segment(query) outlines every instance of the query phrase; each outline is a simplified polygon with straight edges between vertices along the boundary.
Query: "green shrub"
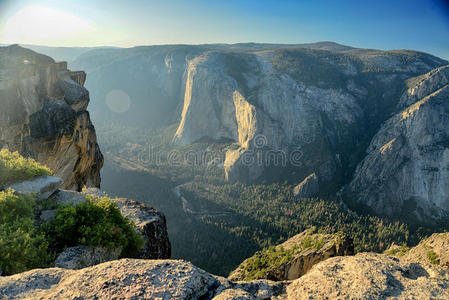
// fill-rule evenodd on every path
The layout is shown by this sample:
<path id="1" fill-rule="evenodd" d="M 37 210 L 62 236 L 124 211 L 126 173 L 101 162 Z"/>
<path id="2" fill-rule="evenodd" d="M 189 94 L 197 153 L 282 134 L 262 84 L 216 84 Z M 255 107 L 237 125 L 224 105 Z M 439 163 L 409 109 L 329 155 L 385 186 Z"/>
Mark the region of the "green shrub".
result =
<path id="1" fill-rule="evenodd" d="M 384 251 L 384 254 L 395 256 L 399 256 L 399 257 L 403 256 L 409 252 L 410 248 L 405 244 L 401 245 L 403 246 L 392 248 L 393 249 L 388 249 Z"/>
<path id="2" fill-rule="evenodd" d="M 5 148 L 0 151 L 0 184 L 10 183 L 33 178 L 39 176 L 48 175 L 52 174 L 51 170 L 46 167 L 41 165 L 34 160 L 30 158 L 25 158 L 17 152 L 11 152 Z"/>
<path id="3" fill-rule="evenodd" d="M 440 263 L 438 254 L 433 251 L 434 250 L 430 250 L 427 252 L 427 256 L 431 264 L 438 264 Z"/>
<path id="4" fill-rule="evenodd" d="M 280 247 L 276 247 L 272 246 L 268 248 L 260 251 L 259 251 L 252 257 L 248 258 L 245 262 L 241 267 L 244 275 L 244 280 L 251 280 L 256 279 L 265 278 L 268 272 L 273 269 L 277 268 L 293 260 L 294 259 L 294 255 L 298 253 L 298 247 L 294 247 L 287 249 Z"/>
<path id="5" fill-rule="evenodd" d="M 79 244 L 97 247 L 117 248 L 122 247 L 122 256 L 131 256 L 143 247 L 144 242 L 142 236 L 136 232 L 134 224 L 128 219 L 122 216 L 119 209 L 112 200 L 106 197 L 99 198 L 91 196 L 87 196 L 85 202 L 78 204 L 74 206 L 68 205 L 61 206 L 57 211 L 56 217 L 49 226 L 48 230 L 49 236 L 52 240 L 52 244 L 58 252 L 66 247 L 74 246 Z"/>
<path id="6" fill-rule="evenodd" d="M 34 213 L 35 199 L 31 197 L 15 195 L 13 190 L 10 189 L 6 191 L 0 191 L 0 267 L 5 275 L 9 275 L 25 271 L 29 269 L 40 267 L 46 267 L 52 259 L 52 255 L 47 252 L 48 244 L 44 235 L 34 224 Z"/>

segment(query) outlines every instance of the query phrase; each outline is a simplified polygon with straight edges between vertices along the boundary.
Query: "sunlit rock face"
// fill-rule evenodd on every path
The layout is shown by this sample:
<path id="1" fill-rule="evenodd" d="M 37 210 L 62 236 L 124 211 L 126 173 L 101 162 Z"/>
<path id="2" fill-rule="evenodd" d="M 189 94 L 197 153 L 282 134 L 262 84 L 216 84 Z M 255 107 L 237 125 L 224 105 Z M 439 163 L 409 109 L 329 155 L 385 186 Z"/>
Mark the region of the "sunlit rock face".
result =
<path id="1" fill-rule="evenodd" d="M 14 45 L 0 48 L 0 147 L 6 147 L 13 151 L 19 151 L 22 155 L 35 158 L 39 162 L 49 167 L 56 175 L 64 180 L 66 189 L 80 190 L 84 186 L 100 186 L 100 170 L 103 164 L 103 157 L 98 146 L 95 131 L 86 108 L 89 102 L 89 93 L 83 86 L 86 76 L 84 72 L 73 72 L 67 69 L 67 64 L 63 62 L 56 62 L 51 58 Z"/>
<path id="2" fill-rule="evenodd" d="M 333 192 L 350 177 L 371 139 L 380 126 L 396 109 L 408 78 L 423 74 L 448 62 L 426 54 L 410 51 L 380 51 L 360 49 L 332 49 L 328 51 L 299 48 L 252 51 L 208 51 L 189 61 L 185 77 L 184 102 L 179 126 L 174 138 L 174 144 L 184 145 L 203 140 L 217 141 L 229 140 L 235 143 L 227 152 L 224 164 L 226 178 L 230 181 L 255 181 L 272 177 L 276 173 L 284 172 L 287 178 L 296 178 L 299 182 L 315 172 L 321 187 L 321 192 Z"/>
<path id="3" fill-rule="evenodd" d="M 413 80 L 409 88 L 401 98 L 399 112 L 387 121 L 374 137 L 367 150 L 368 155 L 358 166 L 353 179 L 349 187 L 349 191 L 356 200 L 370 207 L 378 213 L 391 216 L 398 216 L 402 214 L 414 220 L 427 221 L 449 216 L 449 86 L 449 65 L 434 70 Z"/>

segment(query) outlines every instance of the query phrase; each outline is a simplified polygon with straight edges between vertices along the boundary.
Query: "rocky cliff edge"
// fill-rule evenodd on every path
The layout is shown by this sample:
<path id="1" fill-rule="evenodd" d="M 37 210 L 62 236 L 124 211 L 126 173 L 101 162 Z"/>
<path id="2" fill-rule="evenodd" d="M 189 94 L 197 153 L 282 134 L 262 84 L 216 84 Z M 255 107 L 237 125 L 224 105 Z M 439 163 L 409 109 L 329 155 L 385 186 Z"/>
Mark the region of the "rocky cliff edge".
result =
<path id="1" fill-rule="evenodd" d="M 51 58 L 34 52 L 16 45 L 0 48 L 0 99 L 1 103 L 0 118 L 0 148 L 6 147 L 12 151 L 17 151 L 27 157 L 31 157 L 50 168 L 56 175 L 64 180 L 64 188 L 68 189 L 81 190 L 83 186 L 100 186 L 100 170 L 103 164 L 103 156 L 97 143 L 96 133 L 86 109 L 89 102 L 89 93 L 83 86 L 87 75 L 81 71 L 71 71 L 67 69 L 67 62 L 56 62 Z"/>

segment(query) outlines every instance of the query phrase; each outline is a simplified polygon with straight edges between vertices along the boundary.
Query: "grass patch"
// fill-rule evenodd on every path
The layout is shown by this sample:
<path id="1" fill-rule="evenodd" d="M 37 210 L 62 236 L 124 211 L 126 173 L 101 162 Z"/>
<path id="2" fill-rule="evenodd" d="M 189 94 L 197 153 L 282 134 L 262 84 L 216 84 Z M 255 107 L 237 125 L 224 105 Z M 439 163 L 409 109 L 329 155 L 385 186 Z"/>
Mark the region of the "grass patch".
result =
<path id="1" fill-rule="evenodd" d="M 399 256 L 401 257 L 408 253 L 410 249 L 407 245 L 403 244 L 404 245 L 400 246 L 390 249 L 388 249 L 383 253 L 385 254 L 393 256 Z"/>
<path id="2" fill-rule="evenodd" d="M 311 248 L 316 250 L 320 250 L 324 245 L 326 243 L 326 239 L 324 237 L 322 238 L 317 238 L 313 236 L 306 236 L 300 243 L 300 247 L 303 249 L 307 249 Z"/>
<path id="3" fill-rule="evenodd" d="M 244 276 L 244 280 L 252 280 L 262 278 L 264 278 L 270 270 L 277 268 L 293 260 L 298 251 L 298 247 L 296 246 L 287 250 L 282 247 L 276 247 L 272 246 L 268 248 L 257 252 L 253 257 L 249 258 L 241 268 L 243 272 Z"/>
<path id="4" fill-rule="evenodd" d="M 427 253 L 427 257 L 429 260 L 431 264 L 439 265 L 438 264 L 440 263 L 438 254 L 433 251 L 434 250 L 429 250 Z"/>
<path id="5" fill-rule="evenodd" d="M 35 177 L 47 175 L 52 175 L 52 171 L 48 168 L 39 164 L 33 159 L 29 158 L 25 158 L 17 152 L 12 152 L 6 149 L 2 149 L 0 152 L 0 185 L 12 183 L 20 181 L 27 180 L 31 179 Z"/>

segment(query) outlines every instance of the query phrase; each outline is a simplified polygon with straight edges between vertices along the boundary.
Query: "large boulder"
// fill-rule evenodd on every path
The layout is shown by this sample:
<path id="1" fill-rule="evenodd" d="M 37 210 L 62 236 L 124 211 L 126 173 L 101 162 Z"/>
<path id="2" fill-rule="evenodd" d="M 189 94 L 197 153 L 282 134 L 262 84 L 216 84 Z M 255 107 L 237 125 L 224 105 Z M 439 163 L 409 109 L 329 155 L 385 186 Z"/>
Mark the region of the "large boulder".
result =
<path id="1" fill-rule="evenodd" d="M 213 276 L 185 261 L 165 260 L 145 260 L 123 259 L 105 263 L 80 270 L 72 270 L 56 268 L 34 270 L 8 277 L 0 277 L 0 294 L 9 299 L 112 299 L 189 299 L 211 298 L 214 290 L 218 287 L 219 281 Z"/>
<path id="2" fill-rule="evenodd" d="M 162 299 L 166 300 L 177 299 L 188 299 L 192 300 L 201 299 L 281 299 L 285 293 L 285 284 L 266 281 L 256 281 L 248 283 L 238 283 L 230 282 L 225 279 L 216 277 L 194 266 L 190 263 L 182 260 L 159 260 L 121 259 L 78 270 L 72 270 L 59 268 L 39 269 L 7 277 L 0 277 L 0 294 L 8 299 Z"/>
<path id="3" fill-rule="evenodd" d="M 291 238 L 282 244 L 271 249 L 267 249 L 256 253 L 253 257 L 247 259 L 234 271 L 230 274 L 229 279 L 235 280 L 267 279 L 277 281 L 297 279 L 307 273 L 314 265 L 331 257 L 337 256 L 354 255 L 354 249 L 352 239 L 342 234 L 323 234 L 313 233 L 313 229 L 309 229 Z"/>
<path id="4" fill-rule="evenodd" d="M 171 257 L 171 246 L 167 230 L 166 219 L 162 213 L 149 206 L 130 199 L 118 198 L 113 200 L 119 208 L 123 216 L 127 217 L 134 222 L 138 230 L 143 236 L 145 240 L 145 244 L 144 249 L 137 253 L 135 257 L 137 258 L 152 259 L 166 259 Z"/>
<path id="5" fill-rule="evenodd" d="M 316 265 L 305 275 L 291 283 L 287 288 L 288 299 L 405 299 L 449 299 L 449 274 L 448 270 L 440 267 L 412 262 L 407 263 L 393 257 L 381 254 L 367 253 L 362 253 L 355 256 L 335 257 L 322 262 Z"/>
<path id="6" fill-rule="evenodd" d="M 37 196 L 39 200 L 44 200 L 48 198 L 60 188 L 63 184 L 62 179 L 56 177 L 50 176 L 41 176 L 32 179 L 15 183 L 8 186 L 14 190 L 18 193 L 24 194 L 33 195 L 33 194 Z"/>
<path id="7" fill-rule="evenodd" d="M 52 196 L 52 200 L 59 205 L 64 204 L 70 204 L 75 205 L 81 203 L 85 201 L 85 196 L 81 193 L 69 190 L 59 190 Z"/>
<path id="8" fill-rule="evenodd" d="M 73 72 L 67 69 L 67 63 L 58 63 L 48 56 L 42 55 L 16 45 L 5 47 L 0 47 L 0 96 L 1 101 L 0 120 L 0 148 L 6 147 L 12 151 L 17 151 L 25 157 L 31 157 L 50 168 L 56 176 L 64 179 L 64 188 L 77 190 L 81 190 L 83 186 L 100 186 L 100 170 L 103 164 L 103 157 L 97 143 L 96 134 L 89 115 L 86 109 L 89 102 L 89 93 L 83 86 L 86 74 L 82 72 Z"/>

